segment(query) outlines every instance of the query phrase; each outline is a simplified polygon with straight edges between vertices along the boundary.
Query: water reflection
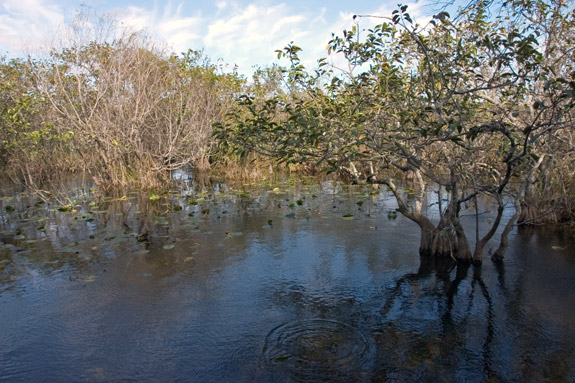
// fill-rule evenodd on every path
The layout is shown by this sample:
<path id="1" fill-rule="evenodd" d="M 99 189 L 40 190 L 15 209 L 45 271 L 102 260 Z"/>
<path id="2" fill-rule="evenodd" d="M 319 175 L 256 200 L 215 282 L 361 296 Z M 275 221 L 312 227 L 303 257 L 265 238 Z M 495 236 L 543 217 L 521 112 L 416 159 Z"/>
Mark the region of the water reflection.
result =
<path id="1" fill-rule="evenodd" d="M 575 381 L 575 320 L 571 310 L 575 301 L 575 258 L 572 235 L 559 231 L 514 231 L 509 254 L 503 266 L 486 263 L 481 268 L 419 258 L 417 228 L 401 217 L 388 219 L 388 211 L 396 208 L 384 190 L 331 184 L 221 185 L 211 189 L 204 186 L 187 194 L 173 193 L 155 200 L 138 193 L 107 199 L 86 195 L 65 212 L 24 198 L 1 201 L 0 242 L 0 381 L 151 381 L 196 382 L 233 381 Z M 7 213 L 6 204 L 15 208 Z"/>

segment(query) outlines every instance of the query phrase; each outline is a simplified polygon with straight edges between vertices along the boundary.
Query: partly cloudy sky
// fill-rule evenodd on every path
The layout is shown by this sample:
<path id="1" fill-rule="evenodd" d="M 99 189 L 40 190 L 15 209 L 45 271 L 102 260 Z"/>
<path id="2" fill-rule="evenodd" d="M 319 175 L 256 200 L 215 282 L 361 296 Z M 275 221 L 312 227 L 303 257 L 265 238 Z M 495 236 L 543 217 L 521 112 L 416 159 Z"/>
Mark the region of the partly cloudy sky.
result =
<path id="1" fill-rule="evenodd" d="M 328 1 L 304 0 L 229 0 L 195 1 L 162 0 L 148 1 L 123 1 L 89 0 L 82 2 L 66 0 L 0 0 L 0 55 L 22 56 L 45 43 L 58 27 L 68 22 L 83 7 L 101 13 L 109 13 L 119 21 L 136 29 L 144 29 L 155 37 L 168 43 L 172 50 L 177 53 L 190 49 L 203 50 L 213 60 L 219 59 L 228 64 L 237 65 L 242 73 L 249 73 L 257 66 L 265 66 L 278 62 L 274 52 L 292 41 L 304 49 L 303 57 L 309 63 L 326 54 L 325 49 L 332 32 L 339 33 L 344 29 L 353 26 L 353 14 L 389 15 L 397 6 L 397 0 L 373 1 L 334 0 Z M 435 13 L 433 7 L 425 5 L 425 0 L 411 1 L 402 2 L 409 5 L 410 13 L 420 19 Z M 360 27 L 369 27 L 373 21 L 361 19 Z"/>

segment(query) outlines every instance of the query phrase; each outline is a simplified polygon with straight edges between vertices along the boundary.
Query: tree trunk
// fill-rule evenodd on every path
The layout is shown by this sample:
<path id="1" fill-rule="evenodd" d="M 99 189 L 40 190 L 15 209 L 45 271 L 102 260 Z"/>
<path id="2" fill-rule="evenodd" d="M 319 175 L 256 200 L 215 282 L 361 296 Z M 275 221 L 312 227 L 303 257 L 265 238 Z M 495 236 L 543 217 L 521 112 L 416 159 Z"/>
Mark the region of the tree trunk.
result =
<path id="1" fill-rule="evenodd" d="M 472 256 L 470 246 L 469 244 L 463 228 L 459 221 L 458 217 L 454 223 L 456 238 L 456 245 L 454 249 L 455 258 L 462 261 L 467 262 L 472 262 Z"/>
<path id="2" fill-rule="evenodd" d="M 501 262 L 508 247 L 508 236 L 516 222 L 521 213 L 521 204 L 519 200 L 515 200 L 514 204 L 516 210 L 514 214 L 508 222 L 505 227 L 501 235 L 501 239 L 500 244 L 498 248 L 491 257 L 492 261 L 497 262 Z"/>
<path id="3" fill-rule="evenodd" d="M 471 251 L 468 241 L 463 228 L 459 222 L 448 223 L 444 220 L 436 227 L 425 217 L 421 216 L 414 220 L 419 226 L 421 230 L 420 255 L 425 256 L 431 256 L 439 258 L 450 257 L 456 260 L 467 262 L 471 262 L 472 258 Z"/>
<path id="4" fill-rule="evenodd" d="M 421 235 L 419 251 L 421 256 L 448 257 L 468 262 L 472 259 L 470 247 L 463 229 L 457 216 L 456 206 L 448 208 L 448 210 L 441 219 L 437 227 L 425 216 L 420 212 L 420 208 L 416 208 L 415 211 L 410 209 L 402 198 L 395 185 L 390 179 L 382 182 L 387 185 L 394 195 L 398 203 L 398 210 L 407 218 L 419 225 L 421 231 Z M 422 206 L 423 202 L 420 200 L 418 206 Z M 421 193 L 421 199 L 426 197 Z"/>
<path id="5" fill-rule="evenodd" d="M 481 263 L 482 259 L 483 251 L 485 246 L 493 236 L 500 224 L 504 208 L 502 198 L 498 196 L 498 210 L 496 218 L 491 227 L 489 231 L 484 237 L 477 241 L 475 247 L 473 255 L 473 263 Z"/>
<path id="6" fill-rule="evenodd" d="M 421 232 L 421 236 L 420 243 L 419 252 L 421 256 L 429 256 L 433 255 L 433 251 L 432 251 L 434 239 L 436 233 L 436 229 L 432 222 L 425 217 L 421 216 L 419 217 L 414 217 L 415 219 L 408 217 L 413 221 L 417 223 L 420 228 Z"/>

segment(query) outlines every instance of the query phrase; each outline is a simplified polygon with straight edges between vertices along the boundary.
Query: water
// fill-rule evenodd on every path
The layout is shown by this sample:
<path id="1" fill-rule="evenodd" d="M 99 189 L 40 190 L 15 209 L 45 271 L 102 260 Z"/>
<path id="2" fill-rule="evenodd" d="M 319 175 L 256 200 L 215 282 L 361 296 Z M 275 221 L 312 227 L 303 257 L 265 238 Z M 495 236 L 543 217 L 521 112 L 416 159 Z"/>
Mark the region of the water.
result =
<path id="1" fill-rule="evenodd" d="M 396 207 L 387 192 L 366 187 L 345 187 L 329 183 L 315 186 L 297 185 L 224 186 L 170 195 L 152 202 L 147 195 L 130 194 L 113 199 L 98 198 L 79 192 L 68 210 L 40 204 L 32 197 L 2 198 L 0 225 L 0 382 L 52 381 L 63 382 L 363 382 L 444 381 L 575 382 L 575 259 L 573 234 L 557 230 L 514 230 L 505 263 L 498 267 L 487 260 L 481 268 L 419 259 L 417 226 L 402 217 L 388 218 L 388 211 Z"/>

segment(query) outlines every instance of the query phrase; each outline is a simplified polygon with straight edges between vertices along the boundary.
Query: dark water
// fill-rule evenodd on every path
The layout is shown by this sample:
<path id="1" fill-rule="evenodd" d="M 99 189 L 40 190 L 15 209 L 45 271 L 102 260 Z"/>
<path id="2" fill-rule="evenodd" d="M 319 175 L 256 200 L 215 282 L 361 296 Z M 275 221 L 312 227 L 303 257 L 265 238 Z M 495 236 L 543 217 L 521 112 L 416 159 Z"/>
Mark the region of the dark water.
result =
<path id="1" fill-rule="evenodd" d="M 34 197 L 3 198 L 0 205 L 0 381 L 13 382 L 391 382 L 419 381 L 440 382 L 575 382 L 575 258 L 573 234 L 564 230 L 514 230 L 505 264 L 497 267 L 487 260 L 481 268 L 421 259 L 417 253 L 419 234 L 415 225 L 403 218 L 387 214 L 396 206 L 386 191 L 363 187 L 348 188 L 327 183 L 317 186 L 270 185 L 207 189 L 164 196 L 157 200 L 131 194 L 116 200 L 97 198 L 78 192 L 68 211 L 57 211 L 57 205 L 36 204 Z"/>

